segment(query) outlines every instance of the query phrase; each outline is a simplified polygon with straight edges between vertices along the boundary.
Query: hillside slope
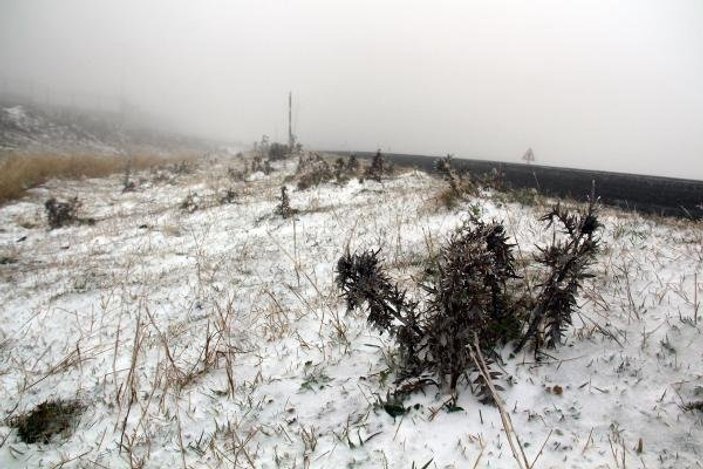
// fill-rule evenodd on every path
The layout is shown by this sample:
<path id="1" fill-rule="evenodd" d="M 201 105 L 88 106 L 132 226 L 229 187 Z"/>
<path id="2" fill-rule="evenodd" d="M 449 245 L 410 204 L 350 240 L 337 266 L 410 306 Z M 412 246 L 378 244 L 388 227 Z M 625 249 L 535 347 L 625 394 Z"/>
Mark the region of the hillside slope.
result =
<path id="1" fill-rule="evenodd" d="M 0 102 L 0 153 L 57 154 L 85 154 L 112 155 L 138 151 L 155 154 L 167 152 L 177 149 L 206 149 L 212 146 L 209 142 L 157 129 L 147 123 L 127 120 L 117 113 L 91 112 L 65 108 L 48 108 L 25 103 L 9 102 Z"/>
<path id="2" fill-rule="evenodd" d="M 345 185 L 325 184 L 302 191 L 291 185 L 294 162 L 275 163 L 272 174 L 254 173 L 241 180 L 231 176 L 250 162 L 214 155 L 191 173 L 142 173 L 137 191 L 123 194 L 120 177 L 45 184 L 23 201 L 0 207 L 0 347 L 0 409 L 6 418 L 0 426 L 0 467 L 302 467 L 452 467 L 516 467 L 497 408 L 479 403 L 466 382 L 461 382 L 457 401 L 449 406 L 446 390 L 430 386 L 403 401 L 404 415 L 391 416 L 382 405 L 397 376 L 397 348 L 391 339 L 370 326 L 362 312 L 348 312 L 334 284 L 335 263 L 345 249 L 380 249 L 392 275 L 418 299 L 424 296 L 414 280 L 422 275 L 425 260 L 469 214 L 503 221 L 523 260 L 554 234 L 538 220 L 550 201 L 524 207 L 489 191 L 462 203 L 457 210 L 445 210 L 436 201 L 444 183 L 422 172 L 408 171 L 380 182 L 352 180 Z M 703 233 L 700 224 L 651 219 L 604 209 L 603 250 L 586 285 L 565 345 L 553 351 L 551 358 L 537 362 L 528 350 L 511 360 L 506 347 L 503 399 L 527 458 L 538 467 L 697 467 L 703 457 L 703 414 L 684 405 L 703 399 L 703 323 L 692 318 L 703 294 Z M 56 436 L 47 444 L 24 444 L 10 424 L 46 399 L 78 399 L 85 408 L 71 435 Z M 43 203 L 49 196 L 80 199 L 79 215 L 97 222 L 47 231 Z M 275 215 L 279 188 L 286 183 L 297 215 L 287 220 Z"/>

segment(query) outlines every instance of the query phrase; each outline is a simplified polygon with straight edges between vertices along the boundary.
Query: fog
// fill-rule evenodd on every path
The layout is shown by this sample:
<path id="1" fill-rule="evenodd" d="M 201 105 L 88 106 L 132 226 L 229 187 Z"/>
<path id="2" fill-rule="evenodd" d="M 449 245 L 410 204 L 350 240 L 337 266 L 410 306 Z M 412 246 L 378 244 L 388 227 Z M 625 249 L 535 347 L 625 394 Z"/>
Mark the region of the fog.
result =
<path id="1" fill-rule="evenodd" d="M 76 92 L 125 98 L 146 112 L 158 115 L 187 133 L 249 144 L 265 134 L 284 142 L 287 138 L 287 92 L 294 93 L 294 131 L 304 146 L 321 149 L 374 150 L 495 159 L 518 162 L 528 146 L 534 150 L 536 163 L 703 179 L 703 3 L 699 0 L 470 1 L 290 0 L 222 1 L 0 0 L 0 79 L 5 83 L 31 83 L 32 89 L 49 89 L 53 96 Z"/>

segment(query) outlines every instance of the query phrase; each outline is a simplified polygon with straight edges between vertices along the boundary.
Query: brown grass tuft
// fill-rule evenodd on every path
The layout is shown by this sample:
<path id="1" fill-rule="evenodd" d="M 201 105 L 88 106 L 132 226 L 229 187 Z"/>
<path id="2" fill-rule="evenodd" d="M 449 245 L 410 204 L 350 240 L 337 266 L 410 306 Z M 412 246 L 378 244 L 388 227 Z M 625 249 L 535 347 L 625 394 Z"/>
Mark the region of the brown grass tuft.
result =
<path id="1" fill-rule="evenodd" d="M 12 155 L 0 160 L 0 204 L 22 197 L 28 189 L 35 187 L 53 178 L 66 179 L 78 179 L 84 177 L 103 177 L 117 173 L 124 172 L 127 158 L 122 156 L 108 156 L 78 155 L 66 156 L 45 154 L 47 155 Z M 163 157 L 148 155 L 133 156 L 132 166 L 133 170 L 145 169 L 168 161 Z"/>

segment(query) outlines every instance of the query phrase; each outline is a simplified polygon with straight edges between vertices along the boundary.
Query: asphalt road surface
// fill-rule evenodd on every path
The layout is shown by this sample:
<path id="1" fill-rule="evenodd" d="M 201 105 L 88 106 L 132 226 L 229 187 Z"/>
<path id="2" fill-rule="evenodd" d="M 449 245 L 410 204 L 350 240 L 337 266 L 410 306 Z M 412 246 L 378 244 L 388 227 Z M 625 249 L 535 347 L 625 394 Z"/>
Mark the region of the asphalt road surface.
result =
<path id="1" fill-rule="evenodd" d="M 457 168 L 478 176 L 498 171 L 502 173 L 503 181 L 513 188 L 534 188 L 545 195 L 583 200 L 591 193 L 593 187 L 603 203 L 625 209 L 668 216 L 696 219 L 703 219 L 703 181 L 654 176 L 544 166 L 455 158 L 454 163 Z M 435 157 L 416 155 L 383 153 L 387 159 L 397 165 L 416 167 L 430 172 L 434 170 Z M 348 156 L 354 153 L 360 158 L 372 158 L 375 152 L 328 152 L 344 156 Z"/>

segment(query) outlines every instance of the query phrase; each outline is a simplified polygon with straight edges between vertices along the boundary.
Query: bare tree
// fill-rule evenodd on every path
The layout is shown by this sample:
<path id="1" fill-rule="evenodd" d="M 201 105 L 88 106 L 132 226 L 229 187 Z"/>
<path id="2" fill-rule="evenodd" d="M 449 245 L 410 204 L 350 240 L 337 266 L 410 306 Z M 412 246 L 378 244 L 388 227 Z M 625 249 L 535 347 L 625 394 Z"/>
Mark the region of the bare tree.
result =
<path id="1" fill-rule="evenodd" d="M 525 153 L 522 158 L 528 165 L 533 163 L 535 161 L 535 157 L 532 149 L 530 146 Z"/>

